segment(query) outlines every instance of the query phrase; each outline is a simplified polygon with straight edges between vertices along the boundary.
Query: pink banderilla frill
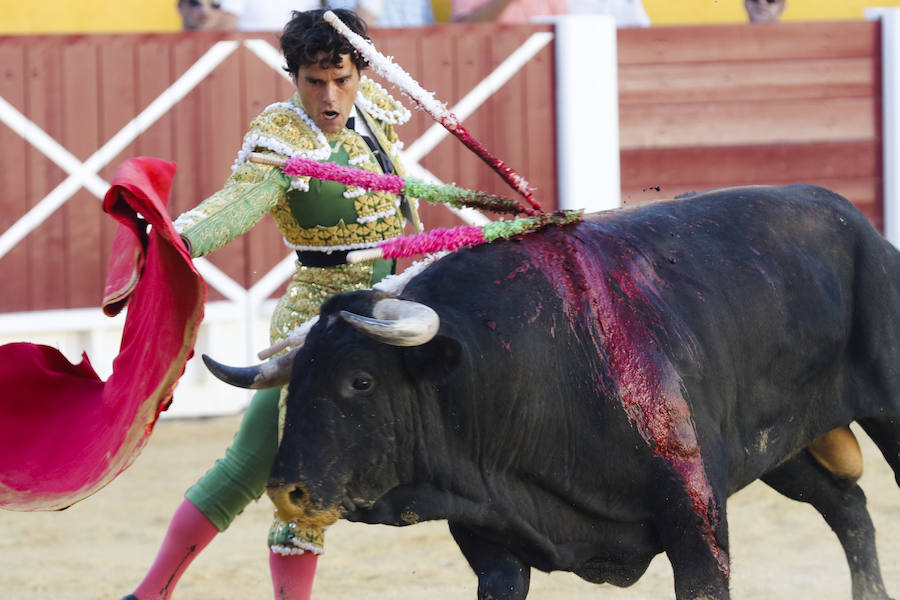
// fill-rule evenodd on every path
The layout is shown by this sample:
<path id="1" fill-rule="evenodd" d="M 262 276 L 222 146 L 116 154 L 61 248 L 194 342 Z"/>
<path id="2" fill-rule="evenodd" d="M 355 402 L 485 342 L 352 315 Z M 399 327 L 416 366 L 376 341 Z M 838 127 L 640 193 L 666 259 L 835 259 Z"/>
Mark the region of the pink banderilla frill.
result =
<path id="1" fill-rule="evenodd" d="M 481 227 L 473 226 L 462 226 L 453 228 L 435 228 L 426 233 L 395 238 L 385 241 L 379 245 L 384 259 L 410 257 L 416 255 L 455 250 L 463 247 L 477 245 L 486 242 Z"/>
<path id="2" fill-rule="evenodd" d="M 250 157 L 251 161 L 280 166 L 285 174 L 292 177 L 306 176 L 322 180 L 333 181 L 370 190 L 386 191 L 398 195 L 402 194 L 434 204 L 443 203 L 459 208 L 464 207 L 500 213 L 527 213 L 531 210 L 513 199 L 493 194 L 466 189 L 450 184 L 433 184 L 411 177 L 404 178 L 396 175 L 374 173 L 357 168 L 321 162 L 300 157 L 283 159 L 253 152 Z"/>
<path id="3" fill-rule="evenodd" d="M 500 239 L 505 239 L 539 230 L 548 226 L 560 226 L 578 222 L 583 219 L 583 212 L 579 210 L 574 211 L 570 210 L 508 220 L 493 221 L 482 227 L 474 226 L 462 226 L 449 229 L 437 228 L 425 233 L 395 238 L 382 242 L 377 248 L 383 258 L 404 258 L 416 255 L 455 250 L 464 247 L 487 243 Z M 354 256 L 354 251 L 348 255 L 348 261 L 354 262 L 357 257 L 374 258 L 372 250 L 367 249 Z"/>

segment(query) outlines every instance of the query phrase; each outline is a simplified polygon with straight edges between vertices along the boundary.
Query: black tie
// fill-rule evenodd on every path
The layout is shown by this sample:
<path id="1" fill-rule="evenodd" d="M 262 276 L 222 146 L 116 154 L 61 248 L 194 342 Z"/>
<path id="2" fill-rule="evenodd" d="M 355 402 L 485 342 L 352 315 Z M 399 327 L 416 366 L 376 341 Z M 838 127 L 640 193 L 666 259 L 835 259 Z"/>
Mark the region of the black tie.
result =
<path id="1" fill-rule="evenodd" d="M 363 139 L 372 152 L 381 168 L 383 173 L 390 174 L 394 172 L 393 166 L 391 162 L 380 150 L 373 139 L 370 136 L 357 132 Z M 355 131 L 355 117 L 352 116 L 347 119 L 346 128 Z"/>

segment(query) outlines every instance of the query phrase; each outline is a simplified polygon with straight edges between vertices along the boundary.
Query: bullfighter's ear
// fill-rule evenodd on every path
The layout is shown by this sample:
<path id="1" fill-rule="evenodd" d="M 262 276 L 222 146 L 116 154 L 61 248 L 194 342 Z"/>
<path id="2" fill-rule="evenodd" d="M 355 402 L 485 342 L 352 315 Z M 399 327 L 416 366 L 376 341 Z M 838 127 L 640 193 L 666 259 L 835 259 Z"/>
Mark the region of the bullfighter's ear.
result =
<path id="1" fill-rule="evenodd" d="M 430 341 L 420 346 L 404 348 L 404 358 L 410 374 L 417 379 L 427 379 L 435 383 L 441 383 L 453 372 L 460 363 L 461 351 L 461 345 L 456 339 L 443 335 L 438 335 Z"/>

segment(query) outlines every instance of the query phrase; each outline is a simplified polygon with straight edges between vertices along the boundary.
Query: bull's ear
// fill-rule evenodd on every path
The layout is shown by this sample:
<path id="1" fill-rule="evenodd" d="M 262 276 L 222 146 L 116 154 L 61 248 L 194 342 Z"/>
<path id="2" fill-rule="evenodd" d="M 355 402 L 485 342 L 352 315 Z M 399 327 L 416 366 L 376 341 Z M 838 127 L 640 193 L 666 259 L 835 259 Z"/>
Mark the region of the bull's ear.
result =
<path id="1" fill-rule="evenodd" d="M 461 357 L 461 345 L 456 339 L 443 335 L 438 335 L 430 341 L 420 346 L 405 348 L 403 352 L 407 368 L 412 376 L 417 379 L 427 379 L 436 383 L 442 383 L 459 365 Z"/>

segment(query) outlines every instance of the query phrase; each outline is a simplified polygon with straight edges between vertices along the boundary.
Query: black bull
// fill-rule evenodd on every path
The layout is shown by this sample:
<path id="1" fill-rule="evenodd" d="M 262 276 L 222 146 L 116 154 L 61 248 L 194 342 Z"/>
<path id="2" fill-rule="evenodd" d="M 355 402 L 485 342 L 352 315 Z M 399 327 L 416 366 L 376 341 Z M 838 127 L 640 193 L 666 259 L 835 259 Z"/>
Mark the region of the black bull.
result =
<path id="1" fill-rule="evenodd" d="M 384 293 L 367 291 L 336 296 L 324 304 L 319 321 L 294 359 L 283 438 L 270 478 L 269 492 L 285 516 L 329 523 L 339 516 L 355 521 L 399 525 L 443 518 L 479 579 L 479 598 L 525 598 L 531 569 L 571 571 L 588 580 L 626 586 L 638 580 L 656 553 L 665 552 L 672 565 L 677 598 L 728 598 L 729 568 L 726 498 L 758 478 L 788 497 L 811 503 L 835 531 L 848 557 L 854 598 L 887 598 L 874 545 L 874 532 L 862 491 L 852 478 L 835 477 L 805 450 L 817 437 L 855 421 L 872 438 L 900 479 L 900 256 L 847 200 L 818 187 L 734 188 L 698 194 L 690 198 L 589 216 L 585 222 L 452 253 L 409 280 L 399 297 L 432 307 L 441 320 L 436 337 L 418 346 L 387 345 L 359 331 L 353 314 L 368 316 Z"/>

